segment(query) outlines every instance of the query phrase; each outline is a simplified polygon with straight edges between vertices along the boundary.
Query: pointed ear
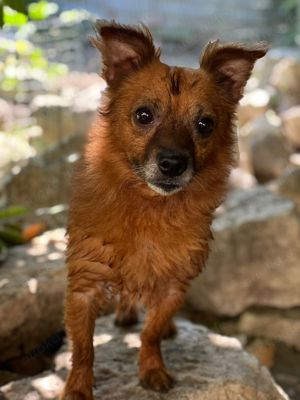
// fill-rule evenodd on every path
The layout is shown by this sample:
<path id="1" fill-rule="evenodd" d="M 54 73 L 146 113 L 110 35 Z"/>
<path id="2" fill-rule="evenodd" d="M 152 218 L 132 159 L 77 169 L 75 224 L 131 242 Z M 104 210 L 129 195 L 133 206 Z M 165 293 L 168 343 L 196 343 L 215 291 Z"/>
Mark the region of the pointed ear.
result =
<path id="1" fill-rule="evenodd" d="M 218 86 L 224 89 L 230 100 L 237 103 L 241 98 L 243 94 L 243 90 L 249 78 L 256 60 L 264 56 L 268 49 L 268 45 L 264 42 L 257 43 L 253 45 L 247 45 L 239 43 L 226 43 L 221 45 L 218 40 L 214 42 L 209 42 L 202 54 L 200 61 L 200 67 L 207 71 L 213 78 Z"/>
<path id="2" fill-rule="evenodd" d="M 144 26 L 129 26 L 119 24 L 113 21 L 97 20 L 95 25 L 96 33 L 96 37 L 91 38 L 91 42 L 93 46 L 99 49 L 102 55 L 103 64 L 102 75 L 109 86 L 116 86 L 121 80 L 132 72 L 142 67 L 155 59 L 159 59 L 160 53 L 160 49 L 155 49 L 150 31 Z"/>

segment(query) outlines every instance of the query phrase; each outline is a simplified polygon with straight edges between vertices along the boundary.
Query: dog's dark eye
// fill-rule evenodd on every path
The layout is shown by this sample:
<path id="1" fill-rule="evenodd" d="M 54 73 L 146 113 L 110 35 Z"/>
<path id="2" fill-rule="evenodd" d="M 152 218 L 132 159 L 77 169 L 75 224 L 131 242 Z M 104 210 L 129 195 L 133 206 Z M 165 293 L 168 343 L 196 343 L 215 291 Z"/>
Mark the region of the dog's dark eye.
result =
<path id="1" fill-rule="evenodd" d="M 140 124 L 145 125 L 152 123 L 154 119 L 153 115 L 150 109 L 146 107 L 142 107 L 136 110 L 135 117 L 136 121 Z"/>
<path id="2" fill-rule="evenodd" d="M 207 117 L 202 117 L 204 118 L 199 118 L 196 122 L 196 128 L 198 132 L 203 138 L 207 138 L 208 137 L 212 134 L 214 127 L 214 122 L 211 118 Z"/>

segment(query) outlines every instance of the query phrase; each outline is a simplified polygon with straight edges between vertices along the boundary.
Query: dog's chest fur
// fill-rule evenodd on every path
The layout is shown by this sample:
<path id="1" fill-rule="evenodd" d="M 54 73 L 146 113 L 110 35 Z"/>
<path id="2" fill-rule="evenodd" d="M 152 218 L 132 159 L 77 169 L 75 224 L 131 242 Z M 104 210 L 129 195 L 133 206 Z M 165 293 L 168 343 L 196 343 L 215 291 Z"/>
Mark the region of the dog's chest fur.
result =
<path id="1" fill-rule="evenodd" d="M 104 239 L 113 245 L 115 256 L 113 265 L 116 275 L 121 280 L 122 290 L 144 298 L 150 296 L 162 286 L 169 282 L 176 281 L 176 283 L 186 284 L 199 273 L 207 257 L 208 251 L 208 241 L 210 237 L 210 219 L 196 213 L 191 210 L 187 210 L 185 205 L 174 204 L 174 208 L 165 209 L 162 204 L 152 207 L 134 208 L 131 203 L 127 208 L 126 204 L 120 204 L 117 210 L 111 207 L 107 214 L 107 219 L 102 219 L 100 231 L 104 234 Z"/>

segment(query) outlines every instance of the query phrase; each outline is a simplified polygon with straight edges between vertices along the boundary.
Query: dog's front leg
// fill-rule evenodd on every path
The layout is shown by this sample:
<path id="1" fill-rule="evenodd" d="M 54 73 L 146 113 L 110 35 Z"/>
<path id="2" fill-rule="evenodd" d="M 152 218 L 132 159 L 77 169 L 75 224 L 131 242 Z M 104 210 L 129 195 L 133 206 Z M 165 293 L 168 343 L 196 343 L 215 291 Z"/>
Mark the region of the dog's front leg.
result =
<path id="1" fill-rule="evenodd" d="M 93 361 L 94 357 L 93 342 L 93 336 L 95 321 L 98 313 L 99 305 L 99 301 L 96 296 L 90 293 L 78 292 L 73 292 L 71 289 L 67 296 L 66 305 L 66 314 L 65 318 L 68 335 L 72 343 L 72 368 L 68 377 L 64 393 L 62 399 L 67 400 L 93 400 L 92 390 L 93 384 Z"/>
<path id="2" fill-rule="evenodd" d="M 155 303 L 151 304 L 148 310 L 145 326 L 141 335 L 141 339 L 142 343 L 139 356 L 139 375 L 142 386 L 158 391 L 166 391 L 172 387 L 175 380 L 166 368 L 162 358 L 160 346 L 161 341 L 171 323 L 171 318 L 182 305 L 184 298 L 184 293 L 181 291 L 173 288 L 171 289 L 167 289 L 161 297 L 156 299 Z"/>
<path id="3" fill-rule="evenodd" d="M 89 251 L 83 242 L 83 249 L 77 248 L 76 252 L 68 251 L 71 255 L 68 259 L 68 285 L 65 309 L 65 319 L 66 329 L 72 344 L 72 368 L 69 374 L 61 399 L 66 400 L 93 400 L 93 362 L 94 358 L 93 337 L 95 322 L 98 315 L 100 305 L 107 301 L 107 290 L 112 272 L 107 255 L 107 249 L 102 249 L 98 242 L 98 246 L 94 251 L 90 246 Z"/>

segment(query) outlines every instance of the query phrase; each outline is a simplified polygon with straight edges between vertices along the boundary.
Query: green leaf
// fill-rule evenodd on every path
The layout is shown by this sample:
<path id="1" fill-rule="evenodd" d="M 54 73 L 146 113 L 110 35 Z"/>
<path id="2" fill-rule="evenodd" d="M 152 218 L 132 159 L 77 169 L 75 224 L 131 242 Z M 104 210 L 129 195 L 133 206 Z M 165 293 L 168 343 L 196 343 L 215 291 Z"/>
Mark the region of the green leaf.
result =
<path id="1" fill-rule="evenodd" d="M 36 68 L 43 69 L 43 70 L 47 69 L 48 65 L 48 60 L 42 55 L 44 54 L 41 48 L 35 48 L 31 54 L 30 54 L 29 58 L 31 65 L 31 67 Z"/>
<path id="2" fill-rule="evenodd" d="M 15 90 L 17 88 L 19 81 L 15 78 L 3 78 L 0 85 L 3 90 L 8 92 L 11 91 Z"/>
<path id="3" fill-rule="evenodd" d="M 29 16 L 32 20 L 43 20 L 56 13 L 57 12 L 59 7 L 56 3 L 48 2 L 44 0 L 35 3 L 31 3 L 28 8 L 28 12 Z"/>
<path id="4" fill-rule="evenodd" d="M 18 12 L 7 6 L 4 6 L 3 9 L 4 14 L 3 15 L 3 20 L 5 25 L 15 27 L 19 27 L 27 23 L 28 19 L 28 18 L 25 14 Z"/>
<path id="5" fill-rule="evenodd" d="M 12 228 L 6 227 L 2 227 L 4 228 L 0 228 L 0 239 L 6 244 L 11 245 L 22 244 L 24 241 L 22 235 L 22 233 L 18 230 Z"/>
<path id="6" fill-rule="evenodd" d="M 3 4 L 10 7 L 11 8 L 18 12 L 23 14 L 27 14 L 27 10 L 28 0 L 2 0 Z M 1 4 L 1 0 L 0 0 L 0 4 Z"/>
<path id="7" fill-rule="evenodd" d="M 53 63 L 49 65 L 48 71 L 47 71 L 50 76 L 54 76 L 65 75 L 68 71 L 68 66 L 64 64 L 58 63 Z"/>
<path id="8" fill-rule="evenodd" d="M 62 23 L 72 23 L 79 22 L 85 18 L 87 17 L 88 13 L 87 11 L 79 9 L 70 9 L 72 10 L 68 10 L 61 12 L 59 17 Z"/>
<path id="9" fill-rule="evenodd" d="M 22 216 L 26 214 L 29 210 L 29 209 L 23 206 L 12 206 L 1 209 L 0 210 L 0 219 L 6 219 L 12 217 Z"/>
<path id="10" fill-rule="evenodd" d="M 33 51 L 34 47 L 29 41 L 21 39 L 20 39 L 15 42 L 15 44 L 16 52 L 20 55 L 30 55 Z"/>

